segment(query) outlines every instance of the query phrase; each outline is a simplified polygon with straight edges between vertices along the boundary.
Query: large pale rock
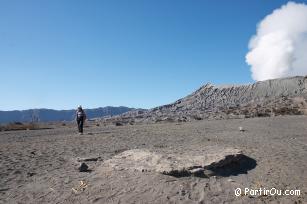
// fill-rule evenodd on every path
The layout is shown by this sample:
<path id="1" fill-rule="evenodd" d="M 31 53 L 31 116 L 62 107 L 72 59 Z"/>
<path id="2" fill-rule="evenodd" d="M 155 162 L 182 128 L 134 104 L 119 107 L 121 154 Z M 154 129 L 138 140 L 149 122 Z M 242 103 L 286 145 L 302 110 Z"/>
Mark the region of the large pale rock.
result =
<path id="1" fill-rule="evenodd" d="M 172 150 L 168 150 L 163 152 L 155 152 L 150 150 L 144 149 L 136 149 L 125 151 L 104 162 L 103 166 L 111 168 L 115 170 L 136 170 L 144 172 L 145 171 L 153 171 L 169 175 L 179 176 L 182 175 L 184 176 L 194 174 L 199 174 L 202 170 L 212 168 L 222 167 L 230 163 L 239 159 L 242 154 L 240 150 L 232 148 L 225 148 L 217 146 L 213 146 L 207 147 L 201 150 L 191 150 L 183 152 L 173 152 Z"/>

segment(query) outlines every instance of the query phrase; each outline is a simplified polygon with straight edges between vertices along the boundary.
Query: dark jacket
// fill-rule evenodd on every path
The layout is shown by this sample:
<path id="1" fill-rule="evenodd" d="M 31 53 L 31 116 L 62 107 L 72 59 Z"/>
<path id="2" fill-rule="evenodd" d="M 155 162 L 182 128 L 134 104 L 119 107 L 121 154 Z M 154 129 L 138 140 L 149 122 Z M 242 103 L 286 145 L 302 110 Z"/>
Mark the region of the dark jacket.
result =
<path id="1" fill-rule="evenodd" d="M 76 118 L 77 120 L 82 118 L 84 121 L 86 119 L 86 115 L 83 109 L 77 109 L 76 114 Z"/>

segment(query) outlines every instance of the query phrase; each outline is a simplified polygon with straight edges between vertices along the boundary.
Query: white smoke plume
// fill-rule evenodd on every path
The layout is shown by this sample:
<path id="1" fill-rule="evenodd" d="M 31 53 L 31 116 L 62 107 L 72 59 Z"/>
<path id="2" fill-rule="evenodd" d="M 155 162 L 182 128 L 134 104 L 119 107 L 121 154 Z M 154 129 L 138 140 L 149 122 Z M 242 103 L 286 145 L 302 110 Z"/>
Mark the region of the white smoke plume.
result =
<path id="1" fill-rule="evenodd" d="M 307 5 L 291 2 L 289 2 L 280 8 L 275 10 L 261 21 L 258 26 L 256 35 L 252 37 L 249 43 L 249 51 L 246 56 L 246 62 L 251 66 L 252 78 L 257 81 L 299 75 L 307 75 Z"/>

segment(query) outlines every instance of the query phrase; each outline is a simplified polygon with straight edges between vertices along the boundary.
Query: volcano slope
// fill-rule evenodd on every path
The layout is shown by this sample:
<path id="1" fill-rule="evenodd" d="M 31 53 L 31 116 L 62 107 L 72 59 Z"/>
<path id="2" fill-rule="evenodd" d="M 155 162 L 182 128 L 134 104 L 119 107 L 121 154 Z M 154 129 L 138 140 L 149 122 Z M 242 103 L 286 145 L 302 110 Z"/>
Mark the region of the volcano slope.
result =
<path id="1" fill-rule="evenodd" d="M 121 123 L 158 122 L 162 121 L 177 122 L 183 122 L 195 120 L 212 119 L 244 118 L 257 117 L 264 117 L 282 115 L 302 115 L 307 114 L 307 76 L 298 76 L 296 77 L 284 78 L 257 82 L 253 84 L 243 85 L 217 86 L 210 84 L 206 84 L 193 93 L 171 104 L 157 107 L 147 111 L 134 111 L 128 112 L 116 117 L 103 120 L 106 122 L 112 122 L 117 121 Z"/>

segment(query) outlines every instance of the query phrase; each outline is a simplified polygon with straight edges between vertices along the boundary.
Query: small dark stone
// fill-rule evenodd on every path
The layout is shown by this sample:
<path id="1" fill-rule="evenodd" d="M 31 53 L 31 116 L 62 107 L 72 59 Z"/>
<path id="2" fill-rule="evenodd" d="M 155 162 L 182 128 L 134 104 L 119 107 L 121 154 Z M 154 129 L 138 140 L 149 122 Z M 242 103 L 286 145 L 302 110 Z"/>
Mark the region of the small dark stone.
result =
<path id="1" fill-rule="evenodd" d="M 185 196 L 186 195 L 186 191 L 185 190 L 181 190 L 180 193 L 181 196 Z"/>
<path id="2" fill-rule="evenodd" d="M 116 126 L 122 126 L 124 125 L 120 122 L 116 122 L 115 125 Z"/>
<path id="3" fill-rule="evenodd" d="M 27 175 L 30 177 L 34 176 L 36 174 L 32 172 L 28 172 Z"/>
<path id="4" fill-rule="evenodd" d="M 87 172 L 88 170 L 88 165 L 84 164 L 86 163 L 81 163 L 80 168 L 79 166 L 79 171 L 82 172 Z"/>

